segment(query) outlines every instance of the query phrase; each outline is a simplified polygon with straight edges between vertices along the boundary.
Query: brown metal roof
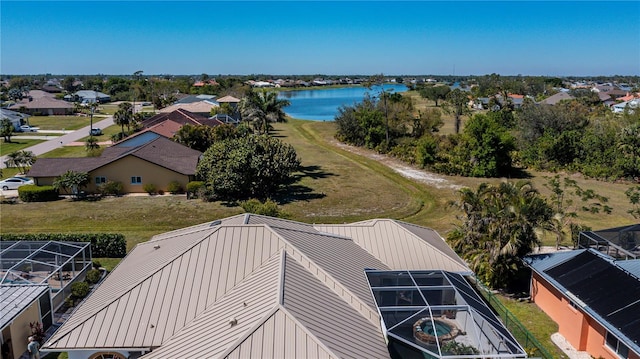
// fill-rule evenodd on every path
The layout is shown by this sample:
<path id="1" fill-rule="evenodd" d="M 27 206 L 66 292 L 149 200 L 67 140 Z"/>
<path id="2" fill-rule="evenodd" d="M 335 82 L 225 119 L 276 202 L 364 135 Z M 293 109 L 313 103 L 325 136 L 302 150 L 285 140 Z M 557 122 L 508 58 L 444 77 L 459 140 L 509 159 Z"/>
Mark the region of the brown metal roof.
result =
<path id="1" fill-rule="evenodd" d="M 318 226 L 268 217 L 245 214 L 162 234 L 145 243 L 138 244 L 44 346 L 50 350 L 88 349 L 101 350 L 124 348 L 153 349 L 145 358 L 193 357 L 202 356 L 202 349 L 206 347 L 207 357 L 217 358 L 232 357 L 298 358 L 303 357 L 352 358 L 389 358 L 380 326 L 380 320 L 364 274 L 364 268 L 386 269 L 391 267 L 348 237 L 320 232 L 317 228 L 339 231 L 340 226 Z M 414 236 L 411 231 L 392 221 L 380 221 L 387 225 L 359 224 L 352 225 L 361 237 L 382 231 L 381 236 L 403 232 L 407 237 Z M 398 259 L 412 250 L 428 251 L 414 247 L 392 246 L 388 250 L 399 250 Z M 447 256 L 434 246 L 422 245 L 434 252 L 431 256 Z"/>

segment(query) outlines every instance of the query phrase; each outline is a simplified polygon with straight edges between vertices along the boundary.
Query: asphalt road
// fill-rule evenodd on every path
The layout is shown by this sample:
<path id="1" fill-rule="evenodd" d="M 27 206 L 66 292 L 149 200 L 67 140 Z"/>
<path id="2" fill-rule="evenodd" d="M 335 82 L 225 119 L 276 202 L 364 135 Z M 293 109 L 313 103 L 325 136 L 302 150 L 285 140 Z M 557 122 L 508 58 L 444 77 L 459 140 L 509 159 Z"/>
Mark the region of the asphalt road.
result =
<path id="1" fill-rule="evenodd" d="M 82 138 L 89 136 L 90 126 L 86 126 L 78 130 L 60 136 L 55 139 L 49 140 L 24 149 L 26 151 L 31 151 L 36 156 L 49 152 L 66 144 L 77 141 Z M 98 122 L 94 122 L 93 127 L 103 129 L 114 124 L 112 115 L 109 117 Z M 5 156 L 0 157 L 0 168 L 5 168 L 6 155 Z"/>

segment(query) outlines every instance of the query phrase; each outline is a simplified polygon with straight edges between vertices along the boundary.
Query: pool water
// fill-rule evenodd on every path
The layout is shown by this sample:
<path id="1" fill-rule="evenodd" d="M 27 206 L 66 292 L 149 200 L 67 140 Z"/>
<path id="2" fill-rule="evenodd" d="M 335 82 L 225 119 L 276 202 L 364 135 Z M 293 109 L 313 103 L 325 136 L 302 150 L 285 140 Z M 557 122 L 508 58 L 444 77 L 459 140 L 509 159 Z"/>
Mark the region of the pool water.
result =
<path id="1" fill-rule="evenodd" d="M 422 328 L 423 332 L 430 335 L 436 336 L 440 336 L 448 334 L 452 331 L 452 328 L 448 325 L 444 323 L 437 321 L 433 321 L 434 325 L 432 326 L 430 321 L 426 321 L 423 325 Z"/>

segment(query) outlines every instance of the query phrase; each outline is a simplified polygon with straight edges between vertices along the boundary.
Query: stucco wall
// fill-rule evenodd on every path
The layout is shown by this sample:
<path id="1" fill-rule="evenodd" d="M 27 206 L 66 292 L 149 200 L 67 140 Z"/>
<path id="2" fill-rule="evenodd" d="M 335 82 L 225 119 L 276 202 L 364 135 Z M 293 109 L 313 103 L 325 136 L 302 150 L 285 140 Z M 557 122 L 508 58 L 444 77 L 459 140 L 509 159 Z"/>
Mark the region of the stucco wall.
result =
<path id="1" fill-rule="evenodd" d="M 154 184 L 158 190 L 167 191 L 168 184 L 172 181 L 178 181 L 182 186 L 184 190 L 189 181 L 189 177 L 175 172 L 143 160 L 133 156 L 128 156 L 117 161 L 100 168 L 90 173 L 91 184 L 86 188 L 90 191 L 96 191 L 95 180 L 95 176 L 104 176 L 108 180 L 122 182 L 124 193 L 144 193 L 143 186 L 148 183 Z M 138 185 L 131 184 L 131 176 L 138 176 L 142 178 L 142 183 Z"/>
<path id="2" fill-rule="evenodd" d="M 40 322 L 38 301 L 36 300 L 10 324 L 11 337 L 13 349 L 13 354 L 15 358 L 18 358 L 27 350 L 28 338 L 31 334 L 31 330 L 29 324 L 32 322 Z"/>
<path id="3" fill-rule="evenodd" d="M 572 307 L 566 297 L 556 289 L 550 285 L 544 285 L 546 282 L 538 275 L 534 273 L 531 285 L 531 298 L 547 315 L 559 325 L 559 333 L 564 336 L 575 349 L 588 352 L 592 356 L 596 358 L 601 357 L 605 359 L 620 359 L 617 355 L 606 346 L 605 342 L 606 330 L 596 321 L 578 309 Z M 630 358 L 635 359 L 640 359 L 636 354 L 630 352 Z"/>

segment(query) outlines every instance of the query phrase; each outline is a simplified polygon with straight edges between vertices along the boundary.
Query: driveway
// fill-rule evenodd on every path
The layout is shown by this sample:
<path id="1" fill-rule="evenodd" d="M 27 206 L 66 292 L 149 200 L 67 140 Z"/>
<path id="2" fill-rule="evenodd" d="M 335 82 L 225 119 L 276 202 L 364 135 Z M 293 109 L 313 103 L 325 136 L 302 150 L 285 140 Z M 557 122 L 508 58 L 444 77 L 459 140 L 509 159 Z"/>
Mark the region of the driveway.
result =
<path id="1" fill-rule="evenodd" d="M 72 142 L 76 142 L 81 138 L 89 136 L 90 126 L 87 126 L 80 129 L 57 137 L 24 149 L 26 151 L 31 151 L 36 156 L 49 152 Z M 98 122 L 94 122 L 93 127 L 103 129 L 114 124 L 112 115 L 107 118 Z M 1 157 L 0 158 L 0 168 L 5 168 L 6 155 Z M 50 137 L 48 136 L 41 136 L 38 138 L 46 137 Z"/>

